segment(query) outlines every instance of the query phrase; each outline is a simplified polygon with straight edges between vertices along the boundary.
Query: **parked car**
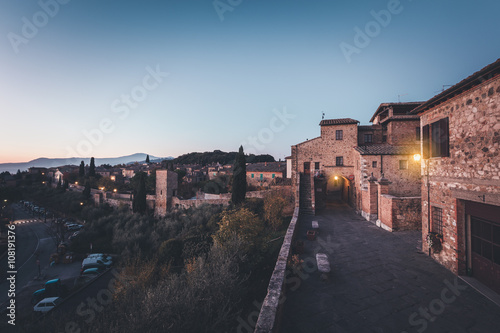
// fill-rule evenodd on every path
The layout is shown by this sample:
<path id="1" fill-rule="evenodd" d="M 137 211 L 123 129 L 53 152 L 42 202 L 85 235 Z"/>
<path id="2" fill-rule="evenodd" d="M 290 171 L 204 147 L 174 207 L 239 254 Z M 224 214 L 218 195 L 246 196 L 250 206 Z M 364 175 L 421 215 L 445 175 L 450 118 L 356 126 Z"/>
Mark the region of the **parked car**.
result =
<path id="1" fill-rule="evenodd" d="M 70 235 L 68 239 L 71 240 L 73 240 L 79 235 L 80 231 L 76 231 L 71 235 Z"/>
<path id="2" fill-rule="evenodd" d="M 75 224 L 71 224 L 67 226 L 67 230 L 70 231 L 72 231 L 79 230 L 83 228 L 83 225 Z"/>
<path id="3" fill-rule="evenodd" d="M 82 266 L 86 264 L 93 263 L 101 264 L 102 265 L 108 267 L 112 265 L 112 261 L 107 259 L 108 258 L 100 257 L 94 257 L 92 258 L 87 258 L 83 260 L 82 265 Z"/>
<path id="4" fill-rule="evenodd" d="M 50 297 L 42 300 L 35 305 L 33 309 L 36 312 L 47 312 L 51 310 L 59 304 L 61 303 L 62 299 L 59 297 Z"/>
<path id="5" fill-rule="evenodd" d="M 110 256 L 108 256 L 102 253 L 92 253 L 94 254 L 89 254 L 87 257 L 87 259 L 103 259 L 103 258 L 107 260 L 107 261 L 111 261 L 112 259 L 112 257 Z"/>
<path id="6" fill-rule="evenodd" d="M 41 300 L 45 298 L 52 297 L 63 297 L 66 291 L 65 286 L 63 286 L 60 280 L 61 279 L 53 279 L 46 282 L 44 288 L 36 291 L 32 294 L 32 298 L 31 300 L 32 304 L 35 304 Z"/>
<path id="7" fill-rule="evenodd" d="M 88 268 L 83 271 L 81 275 L 84 276 L 89 276 L 93 277 L 97 276 L 102 273 L 101 272 L 99 269 L 100 268 Z"/>

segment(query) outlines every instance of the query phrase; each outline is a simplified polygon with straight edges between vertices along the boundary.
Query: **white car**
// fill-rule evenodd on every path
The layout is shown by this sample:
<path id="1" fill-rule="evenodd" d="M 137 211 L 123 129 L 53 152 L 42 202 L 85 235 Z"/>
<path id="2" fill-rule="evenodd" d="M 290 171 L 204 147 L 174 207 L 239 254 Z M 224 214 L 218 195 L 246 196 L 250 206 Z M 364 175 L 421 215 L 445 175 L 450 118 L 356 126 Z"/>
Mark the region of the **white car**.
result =
<path id="1" fill-rule="evenodd" d="M 86 257 L 89 259 L 105 259 L 107 261 L 112 261 L 112 257 L 110 256 L 106 256 L 105 254 L 101 253 L 93 253 L 95 254 L 90 254 Z"/>
<path id="2" fill-rule="evenodd" d="M 61 303 L 62 299 L 59 297 L 50 297 L 42 300 L 35 305 L 33 309 L 36 312 L 46 312 L 51 310 L 60 303 Z"/>
<path id="3" fill-rule="evenodd" d="M 102 266 L 106 268 L 111 266 L 112 265 L 112 261 L 107 259 L 108 258 L 101 257 L 97 257 L 99 258 L 87 258 L 83 260 L 82 264 L 82 268 L 87 265 L 93 264 Z"/>

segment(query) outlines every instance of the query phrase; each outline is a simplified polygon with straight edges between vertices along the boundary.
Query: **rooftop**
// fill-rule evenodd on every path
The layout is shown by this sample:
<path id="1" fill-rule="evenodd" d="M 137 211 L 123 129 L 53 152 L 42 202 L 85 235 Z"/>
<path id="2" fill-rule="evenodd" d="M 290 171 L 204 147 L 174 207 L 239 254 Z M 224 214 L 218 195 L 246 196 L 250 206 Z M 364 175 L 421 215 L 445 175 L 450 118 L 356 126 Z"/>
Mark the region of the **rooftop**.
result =
<path id="1" fill-rule="evenodd" d="M 337 125 L 354 124 L 358 124 L 359 122 L 359 121 L 349 118 L 339 118 L 337 119 L 327 119 L 323 120 L 320 122 L 320 126 Z"/>
<path id="2" fill-rule="evenodd" d="M 395 146 L 387 144 L 372 144 L 374 145 L 361 146 L 355 147 L 355 150 L 359 152 L 362 155 L 412 155 L 419 152 L 421 148 L 417 145 L 403 146 Z"/>
<path id="3" fill-rule="evenodd" d="M 403 115 L 407 114 L 411 111 L 419 106 L 425 102 L 400 102 L 396 103 L 381 103 L 370 120 L 372 123 L 377 116 L 379 114 L 388 108 L 392 108 L 394 114 Z M 393 119 L 395 118 L 394 116 Z"/>
<path id="4" fill-rule="evenodd" d="M 249 172 L 281 172 L 285 171 L 286 167 L 286 162 L 264 162 L 260 163 L 252 163 L 247 165 L 246 167 L 246 171 Z"/>

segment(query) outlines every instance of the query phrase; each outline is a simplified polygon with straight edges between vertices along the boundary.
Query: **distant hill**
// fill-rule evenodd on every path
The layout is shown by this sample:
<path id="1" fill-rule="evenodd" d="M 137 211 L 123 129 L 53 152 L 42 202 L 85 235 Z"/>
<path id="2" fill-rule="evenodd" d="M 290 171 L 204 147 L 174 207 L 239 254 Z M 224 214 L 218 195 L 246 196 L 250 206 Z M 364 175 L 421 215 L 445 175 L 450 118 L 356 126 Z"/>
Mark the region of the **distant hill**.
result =
<path id="1" fill-rule="evenodd" d="M 174 159 L 173 162 L 177 164 L 194 164 L 205 165 L 215 163 L 220 163 L 221 165 L 230 164 L 234 164 L 237 152 L 224 152 L 219 150 L 215 150 L 212 152 L 194 152 L 182 155 Z M 246 156 L 246 163 L 269 162 L 274 162 L 275 160 L 273 156 L 267 154 L 257 155 L 251 154 Z"/>
<path id="2" fill-rule="evenodd" d="M 11 173 L 15 173 L 19 170 L 24 171 L 31 167 L 44 167 L 48 168 L 53 167 L 57 167 L 65 165 L 79 165 L 83 159 L 86 165 L 90 163 L 90 158 L 81 158 L 73 157 L 71 158 L 39 158 L 28 162 L 20 163 L 0 163 L 0 173 L 6 171 Z M 141 153 L 131 154 L 133 155 L 109 158 L 95 158 L 96 167 L 103 164 L 115 165 L 120 164 L 127 164 L 137 162 L 144 162 L 146 158 L 147 154 Z M 163 158 L 150 155 L 150 162 L 160 162 L 163 160 L 170 160 L 174 157 L 167 157 Z"/>

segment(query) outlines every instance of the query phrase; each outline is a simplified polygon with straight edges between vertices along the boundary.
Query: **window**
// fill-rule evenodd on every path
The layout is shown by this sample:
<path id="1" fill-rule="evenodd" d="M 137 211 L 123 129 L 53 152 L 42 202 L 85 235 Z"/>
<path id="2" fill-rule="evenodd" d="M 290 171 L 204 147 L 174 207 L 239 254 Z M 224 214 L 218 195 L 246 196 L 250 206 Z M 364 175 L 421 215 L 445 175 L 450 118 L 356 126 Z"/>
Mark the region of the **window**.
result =
<path id="1" fill-rule="evenodd" d="M 272 174 L 272 178 L 274 179 L 275 178 L 275 174 Z"/>
<path id="2" fill-rule="evenodd" d="M 408 169 L 408 160 L 399 160 L 399 169 L 402 170 Z"/>
<path id="3" fill-rule="evenodd" d="M 372 168 L 377 168 L 377 161 L 372 161 Z"/>
<path id="4" fill-rule="evenodd" d="M 263 178 L 263 174 L 260 174 L 260 178 L 262 181 Z"/>
<path id="5" fill-rule="evenodd" d="M 343 140 L 343 130 L 336 130 L 336 140 Z"/>
<path id="6" fill-rule="evenodd" d="M 336 158 L 336 166 L 343 166 L 343 156 L 339 156 L 337 157 Z"/>
<path id="7" fill-rule="evenodd" d="M 432 220 L 431 228 L 432 232 L 442 235 L 442 212 L 442 208 L 432 206 Z"/>
<path id="8" fill-rule="evenodd" d="M 421 137 L 420 132 L 420 127 L 416 127 L 416 140 L 419 141 L 420 141 Z"/>
<path id="9" fill-rule="evenodd" d="M 371 134 L 364 134 L 364 142 L 367 143 L 372 143 L 372 139 L 373 135 Z"/>
<path id="10" fill-rule="evenodd" d="M 449 157 L 449 118 L 443 118 L 438 121 L 434 122 L 423 127 L 423 158 L 438 157 Z"/>
<path id="11" fill-rule="evenodd" d="M 319 162 L 315 162 L 315 170 L 319 170 L 320 166 L 320 163 Z"/>
<path id="12" fill-rule="evenodd" d="M 251 177 L 252 178 L 254 178 L 254 174 L 252 172 Z"/>

